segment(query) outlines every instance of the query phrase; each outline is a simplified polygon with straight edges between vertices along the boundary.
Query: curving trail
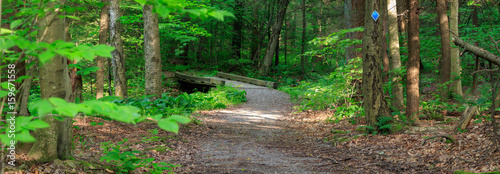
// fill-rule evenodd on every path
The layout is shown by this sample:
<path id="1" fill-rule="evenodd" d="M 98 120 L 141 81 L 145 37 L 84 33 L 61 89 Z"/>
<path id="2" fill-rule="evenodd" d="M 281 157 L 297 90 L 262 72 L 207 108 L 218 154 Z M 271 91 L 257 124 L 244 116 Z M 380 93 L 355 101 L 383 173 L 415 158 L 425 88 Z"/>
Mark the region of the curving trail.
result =
<path id="1" fill-rule="evenodd" d="M 193 150 L 190 160 L 185 164 L 184 173 L 319 173 L 324 173 L 325 171 L 318 170 L 318 166 L 326 166 L 332 163 L 328 161 L 306 154 L 297 153 L 292 147 L 299 142 L 294 142 L 296 135 L 293 131 L 287 130 L 282 119 L 290 112 L 291 104 L 288 94 L 273 89 L 227 80 L 226 84 L 238 86 L 247 92 L 247 102 L 237 107 L 224 110 L 206 112 L 203 124 L 207 126 L 209 130 L 204 137 L 197 140 L 198 148 Z"/>

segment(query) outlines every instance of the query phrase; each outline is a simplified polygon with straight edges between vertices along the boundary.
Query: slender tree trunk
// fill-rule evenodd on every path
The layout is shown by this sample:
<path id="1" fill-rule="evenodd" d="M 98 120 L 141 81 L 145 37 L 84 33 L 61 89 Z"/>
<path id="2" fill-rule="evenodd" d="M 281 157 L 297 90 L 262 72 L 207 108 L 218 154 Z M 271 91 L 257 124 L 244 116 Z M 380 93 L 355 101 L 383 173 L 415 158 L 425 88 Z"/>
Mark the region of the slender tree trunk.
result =
<path id="1" fill-rule="evenodd" d="M 460 59 L 460 51 L 458 47 L 452 47 L 451 50 L 451 75 L 450 79 L 454 81 L 452 82 L 451 87 L 452 93 L 457 94 L 455 95 L 463 96 L 463 92 L 462 85 L 460 77 L 461 72 Z M 459 0 L 451 0 L 450 9 L 450 31 L 458 35 L 459 34 L 458 30 L 459 18 Z"/>
<path id="2" fill-rule="evenodd" d="M 388 10 L 388 25 L 389 43 L 390 61 L 391 59 L 390 66 L 390 70 L 395 71 L 401 68 L 401 62 L 399 36 L 398 30 L 397 11 L 396 7 L 397 5 L 396 0 L 387 0 Z M 401 74 L 391 74 L 392 92 L 392 107 L 398 110 L 404 110 L 403 89 L 401 82 L 402 80 Z"/>
<path id="3" fill-rule="evenodd" d="M 113 74 L 115 90 L 115 95 L 121 97 L 127 97 L 127 80 L 125 74 L 126 70 L 125 69 L 125 60 L 121 36 L 121 25 L 118 19 L 121 16 L 119 6 L 119 0 L 110 0 L 111 5 L 110 6 L 110 31 L 111 45 L 116 48 L 112 53 L 112 58 Z"/>
<path id="4" fill-rule="evenodd" d="M 478 9 L 479 8 L 475 7 L 471 14 L 472 16 L 472 24 L 476 27 L 478 27 L 479 26 Z M 472 93 L 474 93 L 476 92 L 477 84 L 477 74 L 479 73 L 474 73 L 473 76 L 473 82 Z M 475 71 L 477 72 L 479 70 L 480 66 L 479 62 L 480 60 L 478 56 L 476 54 L 475 57 Z M 477 34 L 477 31 L 473 31 L 476 32 Z M 476 44 L 477 46 L 477 41 Z"/>
<path id="5" fill-rule="evenodd" d="M 268 46 L 266 50 L 266 54 L 264 55 L 264 59 L 263 64 L 260 68 L 261 75 L 262 74 L 268 74 L 269 72 L 272 61 L 272 57 L 274 56 L 277 45 L 278 47 L 280 32 L 281 34 L 281 30 L 288 5 L 290 1 L 291 0 L 278 0 L 280 8 L 277 10 L 278 14 L 278 18 L 275 21 L 272 31 L 271 37 L 269 41 Z"/>
<path id="6" fill-rule="evenodd" d="M 306 0 L 302 0 L 302 32 L 301 49 L 301 68 L 304 73 L 305 73 L 305 69 L 306 59 L 304 54 L 305 52 L 306 28 Z"/>
<path id="7" fill-rule="evenodd" d="M 101 1 L 105 4 L 104 5 L 101 10 L 100 20 L 99 37 L 99 44 L 107 44 L 107 40 L 108 36 L 107 34 L 109 26 L 109 0 L 103 0 Z M 104 79 L 106 75 L 107 75 L 105 69 L 107 68 L 105 65 L 105 61 L 108 60 L 104 57 L 98 57 L 97 60 L 97 67 L 99 67 L 99 69 L 96 73 L 96 99 L 102 98 L 104 95 Z M 111 88 L 111 86 L 108 87 Z"/>
<path id="8" fill-rule="evenodd" d="M 382 35 L 383 27 L 381 19 L 375 21 L 371 18 L 371 14 L 375 9 L 379 12 L 381 17 L 385 16 L 385 12 L 386 6 L 383 6 L 382 0 L 367 0 L 365 5 L 366 9 L 365 18 L 365 26 L 363 42 L 363 81 L 362 85 L 363 101 L 364 99 L 363 105 L 365 112 L 366 121 L 368 126 L 376 127 L 377 117 L 390 116 L 389 109 L 383 94 L 382 81 L 381 59 L 383 54 L 382 46 L 382 42 L 386 42 L 386 41 Z"/>
<path id="9" fill-rule="evenodd" d="M 441 53 L 442 57 L 440 63 L 440 75 L 441 85 L 443 85 L 450 81 L 451 67 L 451 50 L 449 30 L 448 17 L 447 15 L 446 0 L 437 0 L 437 5 L 436 9 L 438 13 L 440 33 L 441 37 Z M 441 86 L 446 88 L 445 89 L 441 89 L 441 96 L 442 94 L 444 100 L 446 100 L 449 96 L 449 85 Z"/>
<path id="10" fill-rule="evenodd" d="M 51 161 L 58 158 L 63 159 L 67 159 L 71 157 L 71 119 L 66 119 L 63 121 L 56 121 L 53 116 L 45 116 L 40 118 L 51 126 L 48 128 L 37 130 L 35 135 L 37 140 L 32 147 L 28 155 L 33 160 L 41 162 Z M 55 56 L 54 58 L 39 67 L 39 77 L 42 99 L 47 99 L 51 97 L 55 97 L 64 99 L 68 102 L 71 102 L 72 94 L 69 77 L 66 58 L 59 56 Z M 47 15 L 39 21 L 39 38 L 40 42 L 52 43 L 57 40 L 65 40 L 64 30 L 65 21 L 59 17 L 59 9 L 56 8 L 56 10 L 47 12 Z M 64 4 L 64 1 L 57 1 L 48 3 L 48 7 L 54 7 L 58 4 Z"/>
<path id="11" fill-rule="evenodd" d="M 359 27 L 364 25 L 365 9 L 365 0 L 346 0 L 345 3 L 345 10 L 346 8 L 345 14 L 347 18 L 345 19 L 347 23 L 346 26 L 348 28 L 354 28 Z M 346 61 L 349 62 L 352 58 L 361 57 L 362 57 L 362 52 L 360 51 L 355 50 L 362 47 L 359 43 L 359 45 L 350 46 L 347 48 L 346 57 Z M 348 39 L 356 39 L 360 40 L 363 39 L 363 32 L 352 32 L 347 34 Z"/>
<path id="12" fill-rule="evenodd" d="M 409 7 L 408 43 L 409 51 L 408 55 L 407 72 L 407 99 L 406 116 L 414 120 L 418 120 L 419 102 L 419 85 L 420 63 L 420 50 L 419 27 L 419 19 L 418 15 L 419 1 L 417 0 L 407 0 Z"/>
<path id="13" fill-rule="evenodd" d="M 144 39 L 145 61 L 145 65 L 146 69 L 145 74 L 145 89 L 146 95 L 155 95 L 152 99 L 156 99 L 161 96 L 162 90 L 162 85 L 161 81 L 162 73 L 162 68 L 160 46 L 160 40 L 158 19 L 158 15 L 152 12 L 153 6 L 151 5 L 146 5 L 143 7 L 144 27 Z"/>
<path id="14" fill-rule="evenodd" d="M 384 84 L 388 82 L 389 76 L 389 57 L 387 51 L 388 46 L 387 45 L 387 18 L 387 12 L 382 15 L 380 20 L 382 20 L 382 44 L 382 60 L 383 64 L 382 79 L 382 83 Z M 383 7 L 384 11 L 386 11 L 388 10 L 384 7 L 387 7 L 387 0 L 382 0 L 382 9 Z"/>
<path id="15" fill-rule="evenodd" d="M 234 58 L 238 60 L 241 59 L 241 52 L 242 42 L 241 44 L 242 36 L 243 19 L 242 21 L 244 4 L 241 0 L 235 0 L 235 7 L 234 9 L 236 13 L 235 14 L 236 19 L 234 19 L 233 24 L 233 30 L 234 34 L 232 40 L 232 52 L 233 50 L 235 56 Z"/>
<path id="16" fill-rule="evenodd" d="M 283 39 L 284 37 L 284 62 L 286 66 L 287 62 L 287 54 L 288 50 L 287 46 L 288 38 L 287 39 L 288 35 L 288 28 L 289 24 L 287 23 L 288 21 L 286 17 L 286 14 L 285 16 L 285 20 L 284 18 L 285 22 L 284 22 L 285 24 L 284 35 Z"/>

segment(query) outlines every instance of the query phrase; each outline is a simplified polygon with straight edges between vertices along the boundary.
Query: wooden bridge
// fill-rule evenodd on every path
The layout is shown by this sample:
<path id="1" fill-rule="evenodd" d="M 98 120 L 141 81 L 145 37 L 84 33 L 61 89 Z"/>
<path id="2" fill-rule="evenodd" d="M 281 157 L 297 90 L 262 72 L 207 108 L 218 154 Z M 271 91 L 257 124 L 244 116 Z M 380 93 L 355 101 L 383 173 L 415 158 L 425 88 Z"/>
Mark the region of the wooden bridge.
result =
<path id="1" fill-rule="evenodd" d="M 206 92 L 212 87 L 218 86 L 229 85 L 234 87 L 249 88 L 272 88 L 277 89 L 277 83 L 256 79 L 246 77 L 227 73 L 219 72 L 216 75 L 216 77 L 200 77 L 188 75 L 176 72 L 175 76 L 180 83 L 182 89 L 193 92 L 194 91 L 201 91 Z"/>

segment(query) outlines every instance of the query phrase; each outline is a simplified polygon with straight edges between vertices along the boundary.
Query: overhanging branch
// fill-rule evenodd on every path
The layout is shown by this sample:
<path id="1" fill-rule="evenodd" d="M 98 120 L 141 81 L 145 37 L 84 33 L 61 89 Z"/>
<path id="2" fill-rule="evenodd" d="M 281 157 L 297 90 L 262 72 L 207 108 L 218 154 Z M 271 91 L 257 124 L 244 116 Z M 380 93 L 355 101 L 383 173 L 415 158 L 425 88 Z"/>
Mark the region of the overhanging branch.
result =
<path id="1" fill-rule="evenodd" d="M 472 44 L 468 43 L 464 41 L 458 37 L 452 37 L 452 42 L 464 48 L 466 52 L 467 51 L 470 52 L 480 57 L 497 65 L 498 66 L 500 66 L 500 56 L 498 56 L 480 47 L 478 47 Z"/>

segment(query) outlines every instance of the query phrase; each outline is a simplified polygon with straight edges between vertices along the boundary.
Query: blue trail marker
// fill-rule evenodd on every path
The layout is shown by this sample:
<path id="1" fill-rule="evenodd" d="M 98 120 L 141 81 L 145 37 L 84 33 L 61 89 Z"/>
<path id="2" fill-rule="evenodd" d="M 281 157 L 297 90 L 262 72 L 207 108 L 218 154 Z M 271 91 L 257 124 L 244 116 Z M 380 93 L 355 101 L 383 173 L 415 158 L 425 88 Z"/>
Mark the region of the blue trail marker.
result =
<path id="1" fill-rule="evenodd" d="M 379 14 L 376 10 L 372 13 L 372 15 L 371 16 L 375 22 L 377 21 L 380 15 Z"/>

